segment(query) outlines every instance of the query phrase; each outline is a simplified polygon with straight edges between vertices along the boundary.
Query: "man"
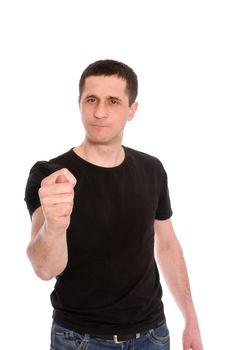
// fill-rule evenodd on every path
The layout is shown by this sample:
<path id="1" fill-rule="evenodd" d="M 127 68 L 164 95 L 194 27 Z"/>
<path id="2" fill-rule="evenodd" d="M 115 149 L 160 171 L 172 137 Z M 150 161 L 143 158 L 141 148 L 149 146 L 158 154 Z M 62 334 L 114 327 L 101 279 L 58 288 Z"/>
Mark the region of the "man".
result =
<path id="1" fill-rule="evenodd" d="M 86 136 L 82 144 L 47 162 L 43 161 L 38 162 L 32 167 L 27 184 L 25 197 L 32 219 L 32 236 L 27 252 L 36 273 L 43 280 L 57 279 L 51 300 L 54 309 L 50 348 L 55 350 L 68 349 L 97 350 L 102 349 L 166 350 L 170 348 L 168 331 L 161 299 L 162 293 L 158 271 L 154 256 L 154 236 L 157 260 L 173 295 L 185 319 L 185 328 L 183 336 L 183 349 L 202 350 L 199 327 L 191 296 L 186 267 L 181 249 L 174 232 L 170 218 L 172 214 L 169 197 L 166 173 L 160 161 L 156 158 L 138 151 L 122 146 L 123 131 L 127 122 L 133 119 L 137 108 L 137 77 L 131 68 L 120 62 L 109 60 L 101 60 L 89 65 L 82 74 L 79 85 L 79 105 Z"/>

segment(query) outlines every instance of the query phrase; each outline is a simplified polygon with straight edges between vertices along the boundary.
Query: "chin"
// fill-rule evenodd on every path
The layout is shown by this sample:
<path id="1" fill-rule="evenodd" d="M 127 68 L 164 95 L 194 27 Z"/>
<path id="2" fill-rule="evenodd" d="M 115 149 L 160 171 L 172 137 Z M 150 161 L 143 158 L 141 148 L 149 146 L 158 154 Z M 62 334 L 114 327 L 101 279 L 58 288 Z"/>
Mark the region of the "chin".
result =
<path id="1" fill-rule="evenodd" d="M 123 135 L 111 135 L 111 138 L 108 134 L 108 137 L 105 135 L 99 133 L 98 135 L 91 133 L 87 133 L 86 135 L 86 139 L 91 143 L 97 145 L 112 145 L 117 143 L 121 143 Z"/>
<path id="2" fill-rule="evenodd" d="M 118 143 L 118 142 L 121 143 L 121 140 L 112 139 L 100 138 L 87 137 L 88 142 L 92 144 L 98 146 L 96 145 L 100 146 L 100 145 L 104 146 L 108 146 Z"/>
<path id="3" fill-rule="evenodd" d="M 106 145 L 111 144 L 110 140 L 102 138 L 87 137 L 88 142 L 95 145 Z"/>

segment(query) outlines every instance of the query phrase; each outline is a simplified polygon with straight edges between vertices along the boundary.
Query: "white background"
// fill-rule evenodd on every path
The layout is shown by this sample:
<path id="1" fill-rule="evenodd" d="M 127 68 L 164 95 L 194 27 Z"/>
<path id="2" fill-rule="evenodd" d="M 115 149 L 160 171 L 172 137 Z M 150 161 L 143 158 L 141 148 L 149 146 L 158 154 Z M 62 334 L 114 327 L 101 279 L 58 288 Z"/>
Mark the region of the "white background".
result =
<path id="1" fill-rule="evenodd" d="M 52 311 L 49 298 L 54 282 L 42 282 L 35 276 L 25 253 L 30 236 L 30 221 L 24 201 L 24 190 L 29 170 L 37 160 L 48 159 L 68 150 L 82 141 L 84 133 L 81 125 L 77 103 L 79 75 L 89 63 L 102 58 L 111 58 L 123 61 L 129 65 L 137 72 L 140 84 L 138 97 L 139 107 L 136 117 L 126 128 L 124 144 L 154 155 L 161 159 L 169 175 L 169 184 L 174 214 L 173 219 L 176 232 L 184 250 L 190 277 L 193 295 L 200 322 L 205 349 L 227 349 L 231 332 L 231 233 L 231 202 L 232 194 L 231 177 L 231 130 L 230 121 L 232 114 L 231 100 L 232 94 L 232 14 L 230 1 L 187 1 L 147 1 L 105 0 L 91 1 L 29 0 L 13 1 L 1 1 L 0 9 L 1 61 L 0 67 L 1 163 L 1 241 L 0 246 L 1 288 L 1 344 L 6 340 L 9 348 L 41 350 L 49 349 L 49 337 Z M 164 284 L 164 302 L 174 350 L 181 349 L 182 317 Z"/>

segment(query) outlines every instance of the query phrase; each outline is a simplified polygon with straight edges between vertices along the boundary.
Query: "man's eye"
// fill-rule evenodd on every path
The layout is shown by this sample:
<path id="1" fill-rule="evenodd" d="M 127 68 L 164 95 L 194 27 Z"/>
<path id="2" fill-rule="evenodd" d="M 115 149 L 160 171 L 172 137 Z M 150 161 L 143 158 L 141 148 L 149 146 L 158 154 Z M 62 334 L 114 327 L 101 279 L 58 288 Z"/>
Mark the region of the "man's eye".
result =
<path id="1" fill-rule="evenodd" d="M 89 99 L 88 97 L 87 102 L 94 103 L 96 99 L 92 97 L 90 98 Z"/>
<path id="2" fill-rule="evenodd" d="M 118 100 L 114 99 L 109 100 L 111 101 L 111 104 L 117 104 L 118 102 Z"/>

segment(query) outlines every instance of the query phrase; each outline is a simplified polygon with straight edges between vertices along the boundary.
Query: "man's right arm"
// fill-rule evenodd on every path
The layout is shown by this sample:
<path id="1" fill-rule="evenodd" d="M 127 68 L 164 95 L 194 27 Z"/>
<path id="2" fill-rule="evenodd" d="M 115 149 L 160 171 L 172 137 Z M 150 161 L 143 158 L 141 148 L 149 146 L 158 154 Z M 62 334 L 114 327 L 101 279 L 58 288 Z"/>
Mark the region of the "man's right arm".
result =
<path id="1" fill-rule="evenodd" d="M 48 176 L 41 182 L 41 186 L 39 190 L 39 194 L 41 205 L 40 207 L 36 209 L 32 216 L 32 221 L 31 240 L 27 249 L 28 256 L 37 275 L 44 280 L 49 280 L 63 272 L 67 264 L 68 260 L 66 233 L 68 227 L 70 223 L 70 217 L 72 212 L 74 195 L 74 188 L 76 184 L 76 178 L 66 169 L 61 169 Z"/>

